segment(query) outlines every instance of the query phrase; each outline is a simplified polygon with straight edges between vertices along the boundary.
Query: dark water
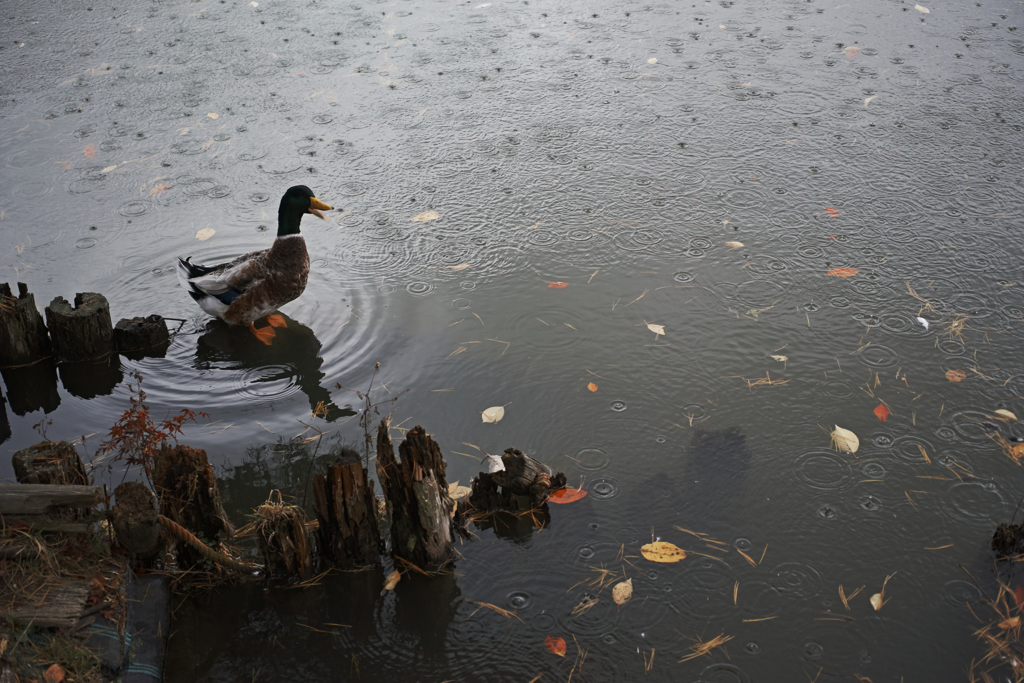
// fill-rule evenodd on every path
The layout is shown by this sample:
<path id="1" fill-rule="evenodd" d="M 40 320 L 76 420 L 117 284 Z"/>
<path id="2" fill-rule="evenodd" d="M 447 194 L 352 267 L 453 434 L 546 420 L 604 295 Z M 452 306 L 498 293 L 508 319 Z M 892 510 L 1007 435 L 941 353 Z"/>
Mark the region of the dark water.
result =
<path id="1" fill-rule="evenodd" d="M 1024 415 L 1021 250 L 1024 39 L 1020 3 L 943 3 L 923 13 L 907 2 L 556 3 L 544 1 L 337 3 L 235 2 L 6 4 L 0 33 L 0 278 L 27 282 L 40 304 L 84 290 L 105 293 L 116 318 L 154 313 L 188 319 L 164 359 L 128 361 L 78 382 L 72 369 L 7 383 L 8 452 L 38 440 L 31 427 L 48 410 L 51 439 L 104 431 L 127 406 L 127 371 L 141 370 L 155 414 L 202 408 L 217 422 L 187 432 L 227 474 L 261 479 L 228 483 L 240 521 L 258 490 L 293 484 L 294 469 L 244 466 L 245 449 L 293 437 L 321 399 L 343 411 L 355 398 L 334 385 L 365 386 L 375 361 L 383 364 L 375 397 L 401 391 L 394 422 L 427 427 L 449 455 L 449 480 L 467 482 L 478 470 L 461 441 L 495 452 L 513 445 L 586 482 L 586 500 L 553 509 L 549 529 L 517 535 L 486 531 L 462 548 L 455 575 L 428 583 L 410 577 L 382 598 L 378 573 L 335 577 L 306 592 L 242 588 L 179 608 L 168 673 L 172 681 L 411 680 L 565 680 L 579 646 L 590 652 L 573 681 L 634 681 L 644 677 L 644 656 L 656 651 L 647 679 L 668 681 L 887 680 L 958 681 L 983 650 L 971 634 L 990 615 L 960 563 L 992 589 L 991 530 L 1015 512 L 1023 475 L 978 424 L 999 407 Z M 300 182 L 343 212 L 303 224 L 313 261 L 309 288 L 283 311 L 295 322 L 279 345 L 264 350 L 245 333 L 209 324 L 174 280 L 176 254 L 211 262 L 271 243 L 279 194 Z M 652 536 L 703 552 L 677 525 L 707 534 L 762 561 L 753 567 L 737 552 L 658 566 L 635 557 Z M 588 589 L 574 586 L 602 565 L 623 567 L 635 585 L 633 601 L 617 610 L 607 589 L 586 615 L 570 616 Z M 856 457 L 832 451 L 822 428 L 838 424 L 860 435 Z M 707 657 L 677 664 L 690 643 L 723 634 L 734 638 Z M 337 439 L 361 439 L 356 422 L 340 418 L 323 426 Z M 865 587 L 842 622 L 838 586 Z M 546 634 L 570 641 L 564 661 L 543 650 Z M 507 404 L 499 425 L 481 425 L 480 410 Z M 737 436 L 690 445 L 696 428 Z M 892 572 L 881 612 L 867 602 Z M 472 600 L 517 610 L 511 622 Z M 893 410 L 882 424 L 869 389 Z M 836 266 L 860 269 L 852 279 L 826 276 Z M 747 386 L 767 372 L 785 385 Z M 958 316 L 968 317 L 961 337 L 947 331 Z M 967 372 L 961 383 L 946 381 L 951 368 Z M 431 209 L 439 220 L 409 221 Z"/>

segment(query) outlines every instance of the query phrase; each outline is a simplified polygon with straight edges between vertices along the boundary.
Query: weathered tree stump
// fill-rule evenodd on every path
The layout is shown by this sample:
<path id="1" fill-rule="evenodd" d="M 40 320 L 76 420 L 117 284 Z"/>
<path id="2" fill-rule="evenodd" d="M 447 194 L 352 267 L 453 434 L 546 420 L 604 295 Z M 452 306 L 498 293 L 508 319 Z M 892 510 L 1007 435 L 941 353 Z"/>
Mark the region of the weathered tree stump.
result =
<path id="1" fill-rule="evenodd" d="M 216 480 L 204 450 L 182 445 L 172 447 L 164 445 L 154 459 L 152 478 L 156 492 L 159 497 L 162 514 L 183 527 L 207 544 L 215 544 L 222 534 L 230 538 L 235 533 L 223 508 Z M 184 543 L 177 543 L 178 563 L 186 569 L 201 562 L 202 556 Z"/>
<path id="2" fill-rule="evenodd" d="M 43 318 L 37 309 L 33 295 L 29 293 L 25 283 L 18 283 L 19 296 L 15 298 L 8 283 L 0 283 L 0 367 L 7 367 L 27 365 L 51 355 L 51 344 Z"/>
<path id="3" fill-rule="evenodd" d="M 59 362 L 90 360 L 105 357 L 114 352 L 113 333 L 108 303 L 105 297 L 97 293 L 76 293 L 74 301 L 74 308 L 62 297 L 56 297 L 46 308 L 46 319 L 55 356 Z"/>
<path id="4" fill-rule="evenodd" d="M 388 433 L 390 419 L 383 419 L 378 429 L 377 450 L 377 465 L 378 477 L 391 511 L 391 533 L 393 554 L 427 571 L 436 571 L 452 560 L 453 552 L 452 502 L 445 477 L 445 463 L 438 446 L 419 425 L 409 431 L 399 448 L 401 461 L 396 460 Z"/>
<path id="5" fill-rule="evenodd" d="M 380 539 L 373 482 L 369 480 L 357 453 L 350 449 L 342 449 L 342 457 L 329 466 L 325 474 L 315 474 L 313 481 L 314 504 L 318 521 L 317 537 L 321 555 L 334 566 L 345 569 L 353 569 L 378 563 L 380 554 Z"/>
<path id="6" fill-rule="evenodd" d="M 170 341 L 170 336 L 164 319 L 160 316 L 155 314 L 144 318 L 122 319 L 115 326 L 113 332 L 114 346 L 118 352 L 133 360 L 138 360 L 144 357 L 164 357 Z"/>
<path id="7" fill-rule="evenodd" d="M 566 482 L 565 475 L 561 473 L 554 474 L 549 466 L 514 448 L 508 448 L 501 457 L 505 470 L 490 474 L 481 472 L 471 483 L 471 491 L 468 501 L 473 508 L 486 511 L 504 510 L 513 512 L 541 507 L 545 502 L 552 490 L 564 487 Z"/>
<path id="8" fill-rule="evenodd" d="M 277 502 L 268 501 L 256 509 L 255 533 L 257 545 L 264 559 L 266 573 L 270 576 L 309 578 L 312 574 L 312 559 L 305 527 L 305 515 L 302 509 L 296 506 L 283 504 L 279 498 Z"/>
<path id="9" fill-rule="evenodd" d="M 155 494 L 143 484 L 136 482 L 123 482 L 114 491 L 115 503 L 113 511 L 112 524 L 116 539 L 136 562 L 148 567 L 161 556 L 166 542 L 161 534 L 161 526 L 159 522 L 160 508 L 159 502 Z"/>
<path id="10" fill-rule="evenodd" d="M 63 484 L 84 486 L 89 483 L 85 468 L 77 451 L 73 445 L 65 441 L 40 443 L 18 451 L 13 455 L 12 462 L 17 482 L 27 484 Z"/>

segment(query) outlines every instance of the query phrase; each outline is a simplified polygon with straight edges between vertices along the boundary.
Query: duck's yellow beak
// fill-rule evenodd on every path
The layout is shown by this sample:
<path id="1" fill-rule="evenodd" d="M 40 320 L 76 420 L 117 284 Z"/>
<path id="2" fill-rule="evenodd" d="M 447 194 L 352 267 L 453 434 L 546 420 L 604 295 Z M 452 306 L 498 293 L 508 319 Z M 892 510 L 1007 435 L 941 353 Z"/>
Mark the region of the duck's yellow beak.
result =
<path id="1" fill-rule="evenodd" d="M 317 216 L 326 221 L 326 218 L 321 211 L 328 211 L 334 209 L 331 206 L 321 201 L 315 197 L 310 197 L 310 205 L 308 212 Z"/>

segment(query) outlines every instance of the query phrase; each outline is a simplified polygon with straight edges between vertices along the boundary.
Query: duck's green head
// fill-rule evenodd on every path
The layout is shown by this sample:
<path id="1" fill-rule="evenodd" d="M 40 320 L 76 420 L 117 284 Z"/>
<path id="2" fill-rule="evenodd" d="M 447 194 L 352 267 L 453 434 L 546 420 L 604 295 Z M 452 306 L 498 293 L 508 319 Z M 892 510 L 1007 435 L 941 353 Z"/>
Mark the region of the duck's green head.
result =
<path id="1" fill-rule="evenodd" d="M 283 196 L 279 208 L 279 223 L 278 236 L 299 234 L 301 219 L 304 213 L 310 213 L 327 220 L 321 211 L 332 210 L 331 206 L 317 199 L 311 189 L 303 185 L 290 187 Z"/>

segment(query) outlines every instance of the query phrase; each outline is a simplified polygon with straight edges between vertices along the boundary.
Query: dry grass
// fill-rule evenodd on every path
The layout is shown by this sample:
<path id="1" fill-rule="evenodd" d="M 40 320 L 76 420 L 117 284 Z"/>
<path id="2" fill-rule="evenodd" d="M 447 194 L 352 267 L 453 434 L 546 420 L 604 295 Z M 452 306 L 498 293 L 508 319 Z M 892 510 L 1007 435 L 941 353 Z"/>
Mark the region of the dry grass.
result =
<path id="1" fill-rule="evenodd" d="M 1000 580 L 998 593 L 994 601 L 986 592 L 987 603 L 996 614 L 996 618 L 990 623 L 976 631 L 974 635 L 981 641 L 986 651 L 980 660 L 972 660 L 969 670 L 969 680 L 973 683 L 981 682 L 990 683 L 997 681 L 1012 681 L 1016 683 L 1024 683 L 1024 644 L 1022 640 L 1020 609 L 1013 591 Z"/>

